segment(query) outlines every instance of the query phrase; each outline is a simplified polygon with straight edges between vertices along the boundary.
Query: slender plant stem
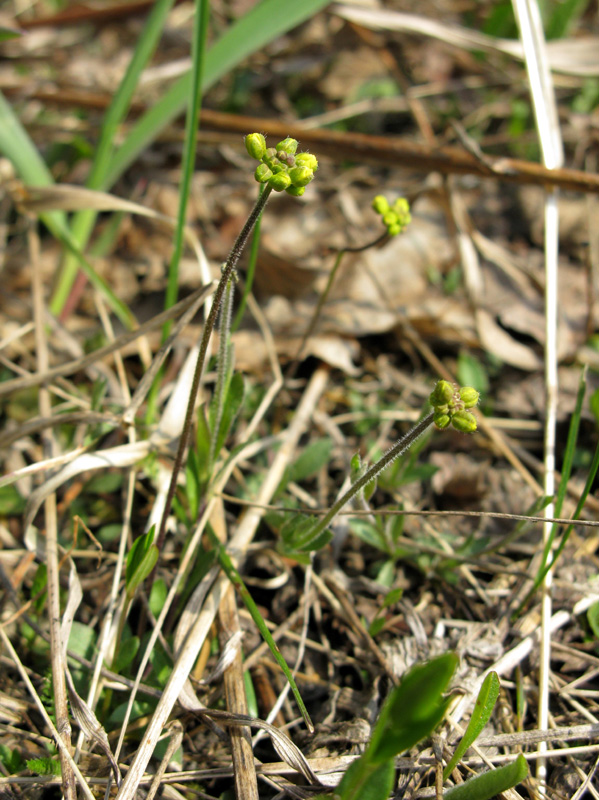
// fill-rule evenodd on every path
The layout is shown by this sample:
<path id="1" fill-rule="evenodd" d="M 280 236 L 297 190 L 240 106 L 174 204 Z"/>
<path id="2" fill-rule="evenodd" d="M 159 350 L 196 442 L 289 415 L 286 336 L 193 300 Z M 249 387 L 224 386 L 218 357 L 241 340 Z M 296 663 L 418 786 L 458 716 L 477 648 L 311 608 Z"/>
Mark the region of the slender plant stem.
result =
<path id="1" fill-rule="evenodd" d="M 270 196 L 271 188 L 267 187 L 259 197 L 256 203 L 233 246 L 222 271 L 221 278 L 213 296 L 213 303 L 203 329 L 198 356 L 194 373 L 183 427 L 179 441 L 164 510 L 162 516 L 156 544 L 160 551 L 164 542 L 167 520 L 170 513 L 176 489 L 177 481 L 191 433 L 195 404 L 203 371 L 210 338 L 228 281 L 232 276 L 255 223 L 260 216 Z"/>
<path id="2" fill-rule="evenodd" d="M 253 234 L 249 257 L 248 266 L 245 278 L 245 285 L 238 309 L 231 327 L 231 332 L 235 332 L 241 323 L 247 302 L 247 298 L 252 289 L 260 241 L 260 233 L 261 217 L 259 217 L 256 223 Z M 261 191 L 264 191 L 262 184 Z"/>
<path id="3" fill-rule="evenodd" d="M 433 422 L 434 412 L 431 412 L 421 420 L 406 434 L 393 445 L 383 456 L 360 477 L 351 486 L 333 505 L 324 517 L 306 532 L 305 537 L 299 542 L 294 543 L 297 548 L 305 549 L 313 541 L 317 539 L 326 529 L 335 517 L 351 499 L 355 496 L 380 474 L 390 463 L 405 452 L 420 436 L 426 432 Z"/>

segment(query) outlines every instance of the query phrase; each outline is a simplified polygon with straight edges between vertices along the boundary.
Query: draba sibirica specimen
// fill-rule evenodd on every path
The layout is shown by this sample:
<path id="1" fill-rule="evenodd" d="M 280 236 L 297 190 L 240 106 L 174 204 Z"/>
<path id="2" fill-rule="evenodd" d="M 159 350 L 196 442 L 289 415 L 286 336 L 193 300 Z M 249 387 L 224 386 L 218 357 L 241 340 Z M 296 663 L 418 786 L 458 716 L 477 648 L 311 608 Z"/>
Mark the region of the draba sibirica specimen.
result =
<path id="1" fill-rule="evenodd" d="M 298 141 L 289 137 L 279 142 L 275 147 L 267 148 L 264 135 L 260 133 L 253 133 L 246 136 L 245 141 L 247 151 L 251 157 L 261 162 L 255 170 L 254 177 L 259 183 L 266 184 L 275 191 L 280 192 L 284 191 L 293 196 L 300 196 L 304 194 L 306 186 L 311 182 L 318 167 L 318 161 L 312 154 L 305 152 L 297 153 Z"/>
<path id="2" fill-rule="evenodd" d="M 407 199 L 403 197 L 398 198 L 391 207 L 385 195 L 377 195 L 372 202 L 372 208 L 380 215 L 389 235 L 394 236 L 402 232 L 411 221 L 410 207 Z"/>
<path id="3" fill-rule="evenodd" d="M 468 410 L 476 406 L 479 400 L 479 393 L 472 387 L 458 387 L 445 380 L 439 380 L 429 398 L 429 402 L 433 407 L 433 420 L 437 428 L 442 429 L 447 428 L 450 424 L 457 430 L 464 433 L 470 433 L 476 431 L 477 425 L 475 416 Z"/>

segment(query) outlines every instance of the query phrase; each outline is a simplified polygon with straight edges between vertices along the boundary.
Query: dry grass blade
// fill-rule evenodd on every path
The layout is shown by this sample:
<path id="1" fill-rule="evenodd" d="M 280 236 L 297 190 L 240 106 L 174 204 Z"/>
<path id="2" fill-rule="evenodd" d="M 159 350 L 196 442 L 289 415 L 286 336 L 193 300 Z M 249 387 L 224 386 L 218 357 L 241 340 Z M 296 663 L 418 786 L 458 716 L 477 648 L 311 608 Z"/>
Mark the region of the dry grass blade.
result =
<path id="1" fill-rule="evenodd" d="M 214 285 L 210 284 L 199 288 L 186 298 L 167 310 L 155 316 L 135 330 L 125 332 L 111 343 L 94 351 L 90 354 L 53 368 L 48 368 L 43 374 L 37 373 L 6 381 L 0 384 L 0 396 L 8 394 L 52 381 L 59 377 L 70 375 L 80 370 L 84 370 L 96 362 L 116 352 L 147 333 L 161 326 L 166 322 L 177 317 L 184 312 L 200 298 L 205 299 L 214 291 Z"/>
<path id="2" fill-rule="evenodd" d="M 335 5 L 334 10 L 338 15 L 355 23 L 378 29 L 401 31 L 432 37 L 461 49 L 476 51 L 497 52 L 509 55 L 520 60 L 526 60 L 525 47 L 518 41 L 489 36 L 470 29 L 444 23 L 417 15 L 379 9 L 370 9 L 344 5 Z M 598 55 L 599 37 L 587 37 L 569 40 L 565 39 L 548 43 L 547 54 L 551 70 L 561 73 L 588 77 L 599 75 L 599 59 Z"/>

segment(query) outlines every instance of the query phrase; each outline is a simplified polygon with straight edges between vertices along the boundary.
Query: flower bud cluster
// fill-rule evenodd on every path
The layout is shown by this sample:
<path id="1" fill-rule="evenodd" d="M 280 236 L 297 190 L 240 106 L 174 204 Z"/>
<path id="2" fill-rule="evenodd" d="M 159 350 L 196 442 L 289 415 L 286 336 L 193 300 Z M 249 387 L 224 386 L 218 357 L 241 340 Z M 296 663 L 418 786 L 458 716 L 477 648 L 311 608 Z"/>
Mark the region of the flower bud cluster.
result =
<path id="1" fill-rule="evenodd" d="M 464 433 L 474 432 L 477 428 L 476 417 L 468 409 L 475 407 L 479 400 L 479 393 L 472 387 L 458 387 L 444 380 L 439 380 L 429 398 L 429 402 L 433 406 L 434 412 L 433 420 L 436 426 L 441 429 L 447 428 L 450 424 L 457 430 Z"/>
<path id="2" fill-rule="evenodd" d="M 377 195 L 372 202 L 372 208 L 381 215 L 389 235 L 394 236 L 402 232 L 411 221 L 410 209 L 408 201 L 402 197 L 398 198 L 391 207 L 388 201 L 383 195 Z"/>
<path id="3" fill-rule="evenodd" d="M 254 175 L 257 182 L 267 184 L 275 191 L 279 192 L 284 191 L 293 196 L 300 196 L 304 194 L 306 186 L 311 182 L 318 167 L 317 159 L 311 153 L 297 153 L 298 141 L 289 137 L 278 143 L 275 147 L 267 148 L 264 135 L 259 133 L 253 133 L 246 136 L 245 141 L 247 151 L 251 157 L 261 162 L 256 169 Z"/>

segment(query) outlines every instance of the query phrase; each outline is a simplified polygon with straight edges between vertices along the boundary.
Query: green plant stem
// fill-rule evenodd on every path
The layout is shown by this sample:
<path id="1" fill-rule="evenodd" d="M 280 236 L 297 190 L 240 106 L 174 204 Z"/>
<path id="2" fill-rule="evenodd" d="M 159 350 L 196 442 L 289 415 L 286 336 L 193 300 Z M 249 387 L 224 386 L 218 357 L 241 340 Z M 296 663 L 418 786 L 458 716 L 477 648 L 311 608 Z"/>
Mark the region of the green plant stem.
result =
<path id="1" fill-rule="evenodd" d="M 231 332 L 235 332 L 241 323 L 244 314 L 248 296 L 252 289 L 256 266 L 260 241 L 260 237 L 261 215 L 257 221 L 253 233 L 245 281 L 245 285 L 238 309 L 231 327 Z M 260 185 L 260 192 L 264 191 L 264 186 Z"/>
<path id="2" fill-rule="evenodd" d="M 348 502 L 360 492 L 372 481 L 394 460 L 400 456 L 433 424 L 434 412 L 431 412 L 421 420 L 406 434 L 400 439 L 337 500 L 324 517 L 317 522 L 307 532 L 302 540 L 293 544 L 297 549 L 306 550 L 310 543 L 318 538 L 326 529 L 336 516 L 345 506 Z"/>
<path id="3" fill-rule="evenodd" d="M 209 342 L 228 281 L 232 276 L 255 223 L 260 216 L 270 196 L 271 190 L 268 186 L 259 197 L 231 250 L 222 272 L 220 280 L 213 296 L 212 307 L 204 325 L 183 426 L 176 455 L 164 510 L 162 516 L 156 545 L 160 551 L 164 542 L 167 521 L 175 494 L 178 476 L 182 466 L 185 452 L 188 444 L 191 432 L 196 399 L 205 362 Z"/>

